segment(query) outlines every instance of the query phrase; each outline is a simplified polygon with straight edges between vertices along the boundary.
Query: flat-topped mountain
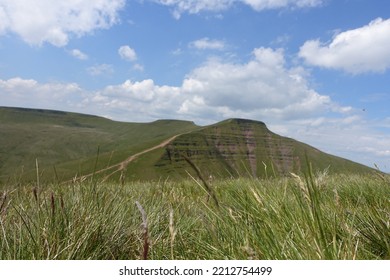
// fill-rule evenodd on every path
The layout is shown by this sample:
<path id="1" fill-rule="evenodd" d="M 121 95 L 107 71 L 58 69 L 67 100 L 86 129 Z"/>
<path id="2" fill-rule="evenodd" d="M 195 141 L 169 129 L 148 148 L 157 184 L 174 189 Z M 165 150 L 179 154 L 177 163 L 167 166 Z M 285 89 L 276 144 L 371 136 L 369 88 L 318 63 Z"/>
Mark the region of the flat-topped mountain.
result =
<path id="1" fill-rule="evenodd" d="M 280 136 L 270 131 L 263 122 L 243 119 L 229 119 L 212 125 L 201 127 L 189 121 L 169 120 L 160 120 L 149 123 L 138 123 L 118 122 L 95 116 L 47 110 L 0 107 L 0 181 L 5 182 L 17 179 L 35 180 L 37 169 L 42 180 L 61 181 L 86 178 L 92 176 L 101 176 L 105 179 L 149 180 L 170 178 L 174 179 L 187 178 L 192 169 L 185 157 L 197 166 L 205 176 L 211 176 L 217 178 L 245 176 L 261 177 L 272 176 L 282 176 L 291 173 L 306 172 L 308 158 L 314 169 L 322 170 L 329 167 L 330 172 L 371 172 L 372 169 L 345 159 L 324 153 L 315 148 L 290 138 Z"/>
<path id="2" fill-rule="evenodd" d="M 278 135 L 270 131 L 263 122 L 243 119 L 229 119 L 191 132 L 180 135 L 170 142 L 161 151 L 155 151 L 154 164 L 150 171 L 159 174 L 168 174 L 174 178 L 180 173 L 182 177 L 190 168 L 183 155 L 190 159 L 207 177 L 231 177 L 244 176 L 263 177 L 287 175 L 291 172 L 296 173 L 306 172 L 308 168 L 308 160 L 315 170 L 323 170 L 328 168 L 330 172 L 336 173 L 359 172 L 371 172 L 372 169 L 357 163 L 322 152 L 315 148 L 296 140 Z"/>

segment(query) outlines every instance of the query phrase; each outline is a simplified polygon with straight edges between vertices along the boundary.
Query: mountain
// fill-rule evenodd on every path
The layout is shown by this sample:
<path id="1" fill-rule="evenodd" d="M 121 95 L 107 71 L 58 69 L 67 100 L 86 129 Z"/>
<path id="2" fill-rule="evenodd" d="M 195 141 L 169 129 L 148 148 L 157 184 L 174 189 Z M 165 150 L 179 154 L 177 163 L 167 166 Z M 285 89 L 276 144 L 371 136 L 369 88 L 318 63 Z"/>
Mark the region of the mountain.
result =
<path id="1" fill-rule="evenodd" d="M 149 123 L 135 123 L 119 122 L 95 116 L 48 110 L 0 107 L 0 181 L 5 182 L 15 180 L 36 180 L 37 170 L 41 180 L 62 181 L 73 179 L 83 179 L 93 176 L 100 176 L 105 179 L 149 180 L 170 178 L 174 179 L 187 178 L 193 171 L 192 163 L 207 177 L 231 177 L 246 176 L 261 177 L 286 175 L 290 172 L 299 173 L 307 170 L 309 160 L 314 169 L 322 170 L 328 167 L 330 172 L 372 172 L 370 168 L 354 162 L 324 153 L 315 148 L 292 139 L 280 136 L 270 131 L 263 122 L 241 119 L 230 119 L 209 126 L 201 127 L 189 121 L 171 120 L 161 120 Z"/>
<path id="2" fill-rule="evenodd" d="M 248 176 L 255 177 L 284 176 L 292 172 L 297 174 L 308 171 L 309 161 L 314 170 L 322 171 L 327 169 L 332 173 L 363 173 L 372 172 L 372 169 L 360 164 L 335 156 L 328 154 L 308 145 L 290 138 L 280 136 L 270 131 L 263 122 L 243 119 L 230 119 L 180 135 L 161 148 L 149 153 L 146 157 L 128 165 L 128 169 L 134 169 L 128 174 L 138 179 L 145 179 L 144 174 L 152 174 L 156 177 L 168 176 L 172 178 L 179 178 L 188 176 L 187 172 L 193 169 L 185 158 L 189 159 L 202 173 L 205 178 L 216 177 L 229 177 Z M 144 169 L 144 173 L 137 172 Z"/>

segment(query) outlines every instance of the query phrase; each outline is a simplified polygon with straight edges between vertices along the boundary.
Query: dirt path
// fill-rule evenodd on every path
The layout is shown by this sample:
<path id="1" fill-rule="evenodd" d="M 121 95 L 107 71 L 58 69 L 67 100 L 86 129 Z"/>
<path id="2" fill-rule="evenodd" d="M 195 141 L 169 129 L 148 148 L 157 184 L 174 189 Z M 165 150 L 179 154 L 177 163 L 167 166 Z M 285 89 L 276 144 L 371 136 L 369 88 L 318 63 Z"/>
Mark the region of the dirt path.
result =
<path id="1" fill-rule="evenodd" d="M 88 178 L 94 176 L 95 174 L 99 174 L 107 171 L 112 169 L 116 169 L 115 170 L 104 178 L 103 181 L 107 180 L 110 177 L 115 173 L 124 171 L 127 167 L 129 163 L 130 163 L 142 155 L 165 146 L 182 134 L 179 134 L 165 140 L 159 144 L 150 148 L 144 150 L 135 154 L 130 156 L 123 161 L 119 163 L 109 166 L 103 169 L 98 170 L 92 173 L 76 177 L 73 179 L 66 182 L 75 181 L 79 181 L 77 180 L 83 181 Z"/>
<path id="2" fill-rule="evenodd" d="M 129 157 L 125 160 L 120 163 L 119 162 L 120 167 L 118 171 L 124 170 L 130 162 L 131 162 L 141 155 L 152 151 L 163 147 L 170 143 L 172 141 L 176 138 L 182 134 L 180 134 L 172 137 L 153 147 L 146 149 Z"/>

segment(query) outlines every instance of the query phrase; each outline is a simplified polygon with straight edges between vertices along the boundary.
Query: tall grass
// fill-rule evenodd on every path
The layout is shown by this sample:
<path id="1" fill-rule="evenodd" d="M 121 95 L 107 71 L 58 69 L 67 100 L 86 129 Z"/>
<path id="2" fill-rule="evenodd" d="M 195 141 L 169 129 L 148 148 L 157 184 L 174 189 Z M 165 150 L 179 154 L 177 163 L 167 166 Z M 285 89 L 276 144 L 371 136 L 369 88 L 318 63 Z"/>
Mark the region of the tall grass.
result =
<path id="1" fill-rule="evenodd" d="M 89 182 L 42 186 L 38 189 L 33 185 L 15 188 L 5 185 L 0 195 L 0 259 L 183 259 L 390 259 L 390 186 L 387 181 L 375 176 L 334 176 L 323 173 L 316 174 L 312 172 L 305 176 L 293 175 L 289 178 L 261 180 L 255 179 L 238 179 L 213 182 L 213 190 L 218 198 L 218 205 L 207 199 L 209 195 L 200 182 L 193 180 L 178 182 L 167 181 L 142 183 L 138 182 L 120 184 L 105 182 Z"/>

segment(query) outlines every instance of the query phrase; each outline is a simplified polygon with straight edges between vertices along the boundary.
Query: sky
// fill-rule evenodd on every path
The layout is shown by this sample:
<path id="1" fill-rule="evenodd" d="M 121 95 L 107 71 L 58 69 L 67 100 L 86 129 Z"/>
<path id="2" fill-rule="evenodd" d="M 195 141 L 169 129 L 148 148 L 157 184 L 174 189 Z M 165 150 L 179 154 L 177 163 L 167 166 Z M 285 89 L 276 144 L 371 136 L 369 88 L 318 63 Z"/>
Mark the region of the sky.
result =
<path id="1" fill-rule="evenodd" d="M 245 118 L 263 121 L 274 132 L 306 143 L 322 150 L 372 167 L 376 164 L 383 171 L 390 172 L 390 2 L 385 0 L 98 0 L 0 0 L 0 106 L 7 106 L 50 109 L 92 114 L 120 121 L 147 122 L 159 119 L 175 119 L 190 120 L 199 125 L 207 125 L 229 118 Z"/>

